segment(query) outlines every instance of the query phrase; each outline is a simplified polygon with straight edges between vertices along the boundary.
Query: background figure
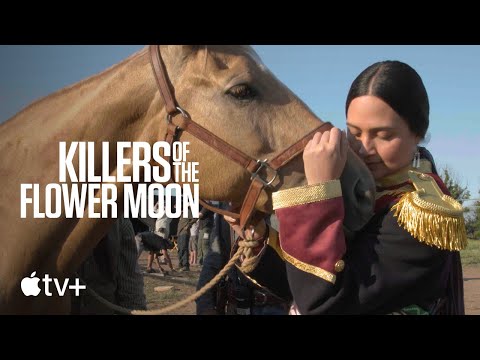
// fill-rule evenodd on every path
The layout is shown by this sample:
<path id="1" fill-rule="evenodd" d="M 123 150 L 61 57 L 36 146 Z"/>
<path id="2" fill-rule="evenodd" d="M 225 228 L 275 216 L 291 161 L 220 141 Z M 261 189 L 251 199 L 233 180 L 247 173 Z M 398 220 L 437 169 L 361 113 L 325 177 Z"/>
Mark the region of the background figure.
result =
<path id="1" fill-rule="evenodd" d="M 155 227 L 154 232 L 159 232 L 161 228 L 166 229 L 163 231 L 165 235 L 161 235 L 166 239 L 170 238 L 171 233 L 170 232 L 170 224 L 172 220 L 173 219 L 168 218 L 165 212 L 164 215 L 156 220 L 155 223 Z M 159 203 L 158 201 L 155 208 L 158 209 Z"/>
<path id="2" fill-rule="evenodd" d="M 193 224 L 197 219 L 194 219 L 190 208 L 188 210 L 188 218 L 180 217 L 178 223 L 177 242 L 178 252 L 178 256 L 179 266 L 178 271 L 181 272 L 190 270 L 189 257 L 189 247 L 190 229 Z"/>
<path id="3" fill-rule="evenodd" d="M 190 235 L 189 246 L 190 256 L 189 261 L 190 265 L 195 265 L 198 263 L 197 260 L 198 239 L 198 234 L 199 222 L 197 221 L 191 226 L 190 231 Z"/>
<path id="4" fill-rule="evenodd" d="M 181 218 L 171 218 L 169 222 L 169 225 L 167 231 L 167 235 L 169 239 L 173 239 L 175 236 L 175 239 L 178 231 L 178 227 L 179 219 Z M 176 206 L 174 201 L 172 198 L 172 207 L 173 207 L 172 211 L 175 212 Z"/>
<path id="5" fill-rule="evenodd" d="M 149 273 L 155 272 L 152 267 L 154 259 L 161 273 L 164 275 L 169 274 L 162 267 L 159 258 L 159 256 L 163 255 L 165 260 L 169 267 L 172 272 L 174 271 L 171 260 L 169 255 L 168 250 L 172 248 L 171 244 L 164 236 L 165 232 L 165 228 L 160 228 L 158 232 L 153 232 L 149 231 L 140 233 L 135 236 L 138 254 L 138 259 L 144 250 L 149 251 L 146 272 Z"/>
<path id="6" fill-rule="evenodd" d="M 214 213 L 203 206 L 200 212 L 199 217 L 198 244 L 197 242 L 197 262 L 202 266 L 204 259 L 209 252 L 211 248 L 211 236 L 214 223 Z"/>
<path id="7" fill-rule="evenodd" d="M 137 249 L 135 243 L 133 226 L 129 219 L 119 217 L 106 235 L 93 251 L 92 255 L 88 257 L 78 270 L 78 275 L 87 286 L 107 300 L 115 304 L 129 309 L 146 310 L 146 297 L 145 299 L 143 277 L 137 269 Z M 114 314 L 114 312 L 94 298 L 88 291 L 83 291 L 79 297 L 72 296 L 72 314 L 78 315 L 101 314 Z"/>
<path id="8" fill-rule="evenodd" d="M 214 227 L 212 233 L 212 239 L 211 250 L 205 258 L 203 262 L 203 266 L 199 278 L 197 285 L 197 291 L 201 288 L 213 278 L 223 267 L 228 262 L 231 246 L 231 239 L 230 226 L 217 215 L 214 219 Z M 221 315 L 225 313 L 226 299 L 226 281 L 222 280 L 221 282 L 208 291 L 202 296 L 196 300 L 197 310 L 197 315 Z M 228 208 L 223 203 L 221 208 Z"/>
<path id="9" fill-rule="evenodd" d="M 257 281 L 256 285 L 235 266 L 229 272 L 226 278 L 207 292 L 196 301 L 198 315 L 250 314 L 255 315 L 284 315 L 288 314 L 288 308 L 290 295 L 286 279 L 285 264 L 279 258 L 276 264 L 270 262 L 274 255 L 270 253 L 264 258 L 271 259 L 264 263 L 267 267 L 273 265 L 270 269 L 273 272 L 266 271 L 268 277 L 274 278 L 275 286 L 271 286 L 271 289 L 260 285 Z M 213 278 L 223 268 L 230 258 L 231 244 L 235 242 L 235 236 L 229 225 L 221 215 L 215 214 L 211 240 L 211 248 L 204 260 L 203 265 L 197 285 L 197 290 L 201 288 Z M 229 209 L 226 203 L 220 203 L 220 208 Z M 282 296 L 275 295 L 273 289 Z"/>
<path id="10" fill-rule="evenodd" d="M 169 250 L 172 250 L 174 246 L 173 240 L 168 238 L 166 234 L 167 234 L 167 229 L 165 228 L 159 228 L 158 231 L 155 231 L 155 234 L 162 238 L 165 245 L 166 246 L 161 249 L 161 255 L 163 255 L 164 264 L 168 265 L 171 271 L 175 272 L 174 268 L 173 267 L 171 259 L 169 255 Z M 157 260 L 158 262 L 158 258 L 157 256 Z"/>

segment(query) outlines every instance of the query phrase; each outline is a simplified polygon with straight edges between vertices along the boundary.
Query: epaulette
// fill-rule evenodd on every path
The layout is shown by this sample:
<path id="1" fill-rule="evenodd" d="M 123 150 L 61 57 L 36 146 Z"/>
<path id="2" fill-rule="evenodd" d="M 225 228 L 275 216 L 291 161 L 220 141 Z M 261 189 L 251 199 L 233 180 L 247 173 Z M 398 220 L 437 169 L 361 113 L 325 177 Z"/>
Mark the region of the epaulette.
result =
<path id="1" fill-rule="evenodd" d="M 400 226 L 404 228 L 415 238 L 421 242 L 445 250 L 451 251 L 464 249 L 467 244 L 467 239 L 463 214 L 463 209 L 460 203 L 450 196 L 443 194 L 433 177 L 426 174 L 410 170 L 408 174 L 415 190 L 404 194 L 400 199 L 392 208 Z"/>

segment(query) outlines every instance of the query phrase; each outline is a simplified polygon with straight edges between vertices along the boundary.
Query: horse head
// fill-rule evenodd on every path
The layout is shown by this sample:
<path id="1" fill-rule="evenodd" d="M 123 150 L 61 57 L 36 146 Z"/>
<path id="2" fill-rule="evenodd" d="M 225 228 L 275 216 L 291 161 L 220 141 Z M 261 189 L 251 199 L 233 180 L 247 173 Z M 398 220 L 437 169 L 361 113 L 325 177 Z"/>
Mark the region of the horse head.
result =
<path id="1" fill-rule="evenodd" d="M 201 196 L 208 199 L 226 200 L 241 204 L 249 190 L 253 170 L 249 171 L 232 157 L 228 155 L 229 148 L 237 149 L 251 159 L 260 161 L 276 159 L 297 144 L 297 155 L 317 128 L 324 122 L 314 115 L 307 106 L 269 71 L 251 47 L 245 46 L 223 46 L 166 46 L 161 49 L 165 59 L 165 75 L 171 82 L 172 97 L 181 108 L 186 110 L 190 119 L 228 144 L 227 149 L 212 146 L 212 141 L 200 141 L 186 130 L 180 139 L 192 143 L 192 158 L 200 163 Z M 372 211 L 374 184 L 369 171 L 351 150 L 341 180 L 346 208 L 345 227 L 350 230 L 357 230 L 370 218 Z M 267 166 L 263 174 L 259 174 L 260 180 L 271 181 L 270 185 L 264 187 L 256 204 L 257 209 L 268 213 L 272 212 L 271 193 L 275 191 L 305 184 L 302 158 L 290 153 L 289 162 L 283 161 L 273 174 L 272 169 Z M 168 99 L 160 98 L 160 107 L 165 105 Z"/>

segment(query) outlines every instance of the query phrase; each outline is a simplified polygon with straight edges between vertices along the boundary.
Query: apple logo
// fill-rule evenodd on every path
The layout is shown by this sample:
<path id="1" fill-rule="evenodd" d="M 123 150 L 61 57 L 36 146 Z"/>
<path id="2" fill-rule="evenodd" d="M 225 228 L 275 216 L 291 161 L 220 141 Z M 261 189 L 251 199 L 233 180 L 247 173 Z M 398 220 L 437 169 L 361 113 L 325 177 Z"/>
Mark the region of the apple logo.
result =
<path id="1" fill-rule="evenodd" d="M 37 296 L 40 292 L 41 290 L 37 283 L 41 280 L 37 277 L 34 277 L 36 273 L 36 271 L 35 271 L 31 274 L 30 278 L 28 277 L 23 278 L 21 282 L 21 288 L 25 296 Z"/>

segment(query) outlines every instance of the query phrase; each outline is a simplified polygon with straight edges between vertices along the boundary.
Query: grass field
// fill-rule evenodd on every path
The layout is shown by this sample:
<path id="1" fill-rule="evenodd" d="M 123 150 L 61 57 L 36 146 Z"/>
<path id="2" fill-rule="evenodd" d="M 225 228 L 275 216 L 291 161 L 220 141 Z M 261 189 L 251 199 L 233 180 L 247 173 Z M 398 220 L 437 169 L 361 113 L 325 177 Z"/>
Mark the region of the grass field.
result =
<path id="1" fill-rule="evenodd" d="M 480 240 L 475 240 L 469 239 L 468 245 L 466 249 L 462 251 L 461 252 L 462 263 L 465 267 L 465 265 L 469 265 L 480 264 Z"/>

